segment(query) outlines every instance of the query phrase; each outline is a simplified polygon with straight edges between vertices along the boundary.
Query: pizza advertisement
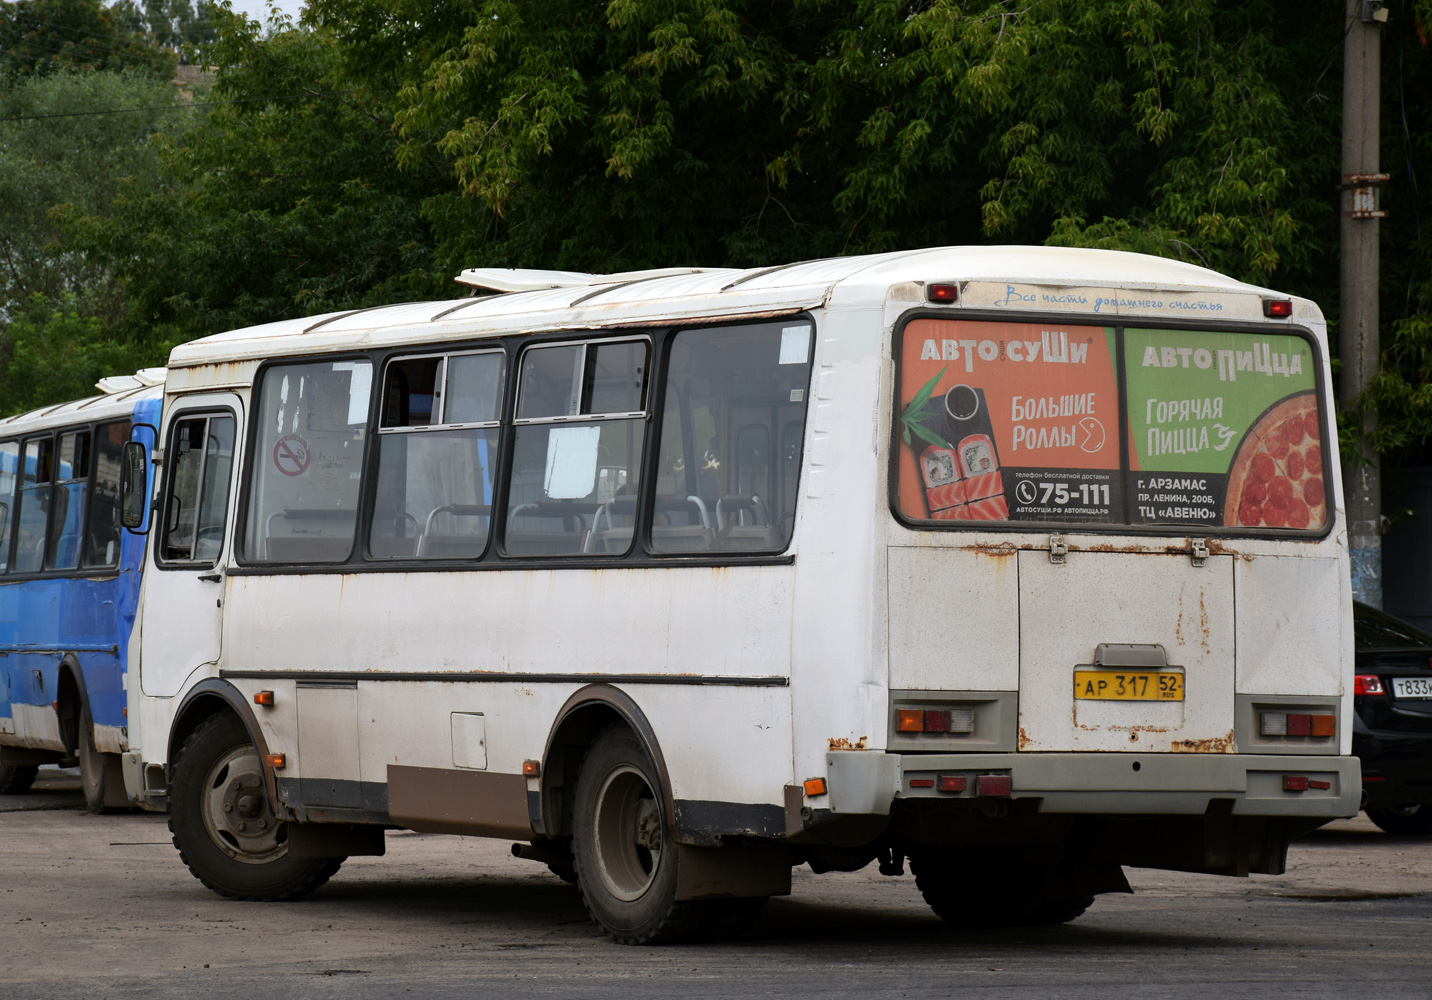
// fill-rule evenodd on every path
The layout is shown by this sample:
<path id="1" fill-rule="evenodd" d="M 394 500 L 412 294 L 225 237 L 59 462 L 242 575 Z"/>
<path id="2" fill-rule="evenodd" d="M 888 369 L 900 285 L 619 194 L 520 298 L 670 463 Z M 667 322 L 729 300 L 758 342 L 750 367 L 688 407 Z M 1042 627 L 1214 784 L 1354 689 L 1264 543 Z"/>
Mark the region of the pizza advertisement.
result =
<path id="1" fill-rule="evenodd" d="M 1315 359 L 1309 342 L 1290 335 L 1125 328 L 1123 333 L 1130 444 L 1127 504 L 1131 522 L 1320 530 L 1329 520 L 1324 474 Z"/>
<path id="2" fill-rule="evenodd" d="M 984 522 L 1003 521 L 1119 522 L 1123 519 L 1114 330 L 1102 326 L 919 319 L 907 324 L 901 342 L 900 452 L 897 492 L 900 513 L 912 520 Z"/>
<path id="3" fill-rule="evenodd" d="M 1166 526 L 1203 525 L 1211 529 L 1268 528 L 1317 532 L 1328 523 L 1315 358 L 1311 344 L 1297 335 L 1125 328 L 1050 322 L 1024 323 L 920 318 L 907 323 L 899 340 L 895 499 L 900 517 L 930 526 L 973 527 L 1023 521 L 1055 525 Z"/>

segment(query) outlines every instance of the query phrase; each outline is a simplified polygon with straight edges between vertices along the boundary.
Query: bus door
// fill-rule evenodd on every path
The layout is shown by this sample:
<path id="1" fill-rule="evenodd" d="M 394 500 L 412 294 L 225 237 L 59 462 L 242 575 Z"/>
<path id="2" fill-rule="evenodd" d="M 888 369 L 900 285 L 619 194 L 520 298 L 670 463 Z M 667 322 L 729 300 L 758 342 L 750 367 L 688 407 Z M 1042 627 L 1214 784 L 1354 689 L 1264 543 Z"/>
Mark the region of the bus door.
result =
<path id="1" fill-rule="evenodd" d="M 231 394 L 207 394 L 181 400 L 169 413 L 163 437 L 164 451 L 155 506 L 153 569 L 145 575 L 144 652 L 141 662 L 141 685 L 146 696 L 174 696 L 195 669 L 218 661 L 221 645 L 225 569 L 230 551 L 228 529 L 241 402 Z"/>

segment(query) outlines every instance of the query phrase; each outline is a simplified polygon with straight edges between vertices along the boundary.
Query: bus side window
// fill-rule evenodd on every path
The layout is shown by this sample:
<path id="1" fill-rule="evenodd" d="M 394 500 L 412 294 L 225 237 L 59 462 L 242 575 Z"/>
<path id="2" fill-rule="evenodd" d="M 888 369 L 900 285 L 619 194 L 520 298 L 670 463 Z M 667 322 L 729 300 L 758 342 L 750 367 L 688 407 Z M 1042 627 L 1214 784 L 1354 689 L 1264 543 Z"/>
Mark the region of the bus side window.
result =
<path id="1" fill-rule="evenodd" d="M 168 448 L 171 465 L 168 495 L 159 550 L 162 559 L 167 562 L 199 562 L 213 564 L 221 553 L 236 425 L 234 418 L 227 415 L 203 415 L 176 421 Z"/>
<path id="2" fill-rule="evenodd" d="M 110 567 L 118 563 L 121 534 L 120 509 L 120 478 L 123 448 L 130 435 L 131 424 L 128 420 L 97 425 L 95 434 L 93 457 L 94 470 L 93 491 L 89 499 L 88 525 L 82 562 L 85 567 Z"/>
<path id="3" fill-rule="evenodd" d="M 645 423 L 650 345 L 643 339 L 527 348 L 521 356 L 521 371 L 504 548 L 507 555 L 623 554 L 632 546 Z M 694 519 L 700 530 L 707 530 L 704 516 L 694 509 L 682 515 Z"/>
<path id="4" fill-rule="evenodd" d="M 73 569 L 78 566 L 88 488 L 90 453 L 90 433 L 86 431 L 60 433 L 58 463 L 52 496 L 54 509 L 51 523 L 52 543 L 45 568 L 56 569 Z"/>
<path id="5" fill-rule="evenodd" d="M 253 413 L 259 429 L 252 458 L 243 545 L 243 558 L 256 563 L 343 563 L 351 556 L 355 539 L 373 372 L 368 360 L 346 360 L 272 365 L 264 370 L 258 385 Z M 419 417 L 410 410 L 398 416 L 404 425 Z"/>
<path id="6" fill-rule="evenodd" d="M 505 357 L 501 352 L 483 352 L 439 357 L 393 359 L 386 368 L 378 445 L 378 471 L 368 549 L 373 558 L 477 558 L 485 551 L 491 517 L 493 458 L 497 452 Z"/>
<path id="7" fill-rule="evenodd" d="M 802 320 L 676 332 L 668 356 L 665 412 L 661 432 L 656 507 L 651 533 L 651 548 L 660 553 L 781 551 L 788 544 L 792 528 L 811 365 L 810 352 L 812 325 Z M 698 506 L 710 511 L 713 531 L 709 534 L 693 531 L 667 512 Z"/>
<path id="8" fill-rule="evenodd" d="M 11 513 L 15 508 L 15 496 L 20 450 L 18 442 L 14 441 L 0 442 L 0 573 L 6 572 L 9 568 L 10 537 L 12 524 Z"/>
<path id="9" fill-rule="evenodd" d="M 16 548 L 14 562 L 14 572 L 37 572 L 43 567 L 47 534 L 54 447 L 53 437 L 31 438 L 25 442 L 20 477 L 20 490 Z"/>

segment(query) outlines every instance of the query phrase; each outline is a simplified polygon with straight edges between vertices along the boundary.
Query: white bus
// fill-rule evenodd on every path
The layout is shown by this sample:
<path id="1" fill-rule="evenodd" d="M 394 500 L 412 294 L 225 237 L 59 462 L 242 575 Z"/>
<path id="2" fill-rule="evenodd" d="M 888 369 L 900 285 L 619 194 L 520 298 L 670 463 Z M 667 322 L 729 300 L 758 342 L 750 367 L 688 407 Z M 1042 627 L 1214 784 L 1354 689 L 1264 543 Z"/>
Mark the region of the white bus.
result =
<path id="1" fill-rule="evenodd" d="M 1084 249 L 941 248 L 747 270 L 671 270 L 605 275 L 479 269 L 462 273 L 472 297 L 291 320 L 213 336 L 173 350 L 137 650 L 140 682 L 129 686 L 131 794 L 171 813 L 175 842 L 195 876 L 226 897 L 277 900 L 313 890 L 350 855 L 383 853 L 385 828 L 498 837 L 577 884 L 594 919 L 616 941 L 649 942 L 740 927 L 768 896 L 789 893 L 791 866 L 898 873 L 908 857 L 925 899 L 946 920 L 971 924 L 1057 923 L 1077 917 L 1099 892 L 1128 891 L 1122 865 L 1241 875 L 1282 872 L 1289 837 L 1357 810 L 1361 778 L 1350 748 L 1351 602 L 1324 320 L 1315 304 L 1169 260 Z"/>

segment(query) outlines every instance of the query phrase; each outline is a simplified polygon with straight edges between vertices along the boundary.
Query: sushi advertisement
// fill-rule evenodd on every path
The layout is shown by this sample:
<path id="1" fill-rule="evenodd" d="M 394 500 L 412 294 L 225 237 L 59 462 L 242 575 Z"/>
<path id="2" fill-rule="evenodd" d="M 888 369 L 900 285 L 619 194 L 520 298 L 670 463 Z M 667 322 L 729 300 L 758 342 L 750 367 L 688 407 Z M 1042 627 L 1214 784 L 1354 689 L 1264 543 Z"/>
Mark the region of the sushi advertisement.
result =
<path id="1" fill-rule="evenodd" d="M 1118 424 L 1119 407 L 1113 330 L 1102 326 L 921 319 L 905 327 L 900 347 L 898 505 L 909 520 L 991 522 L 1012 521 L 1115 522 L 1124 520 Z"/>
<path id="2" fill-rule="evenodd" d="M 1292 335 L 1126 328 L 1123 335 L 1129 428 L 1128 518 L 1131 523 L 1177 523 L 1318 530 L 1329 520 L 1313 353 L 1307 341 Z"/>

